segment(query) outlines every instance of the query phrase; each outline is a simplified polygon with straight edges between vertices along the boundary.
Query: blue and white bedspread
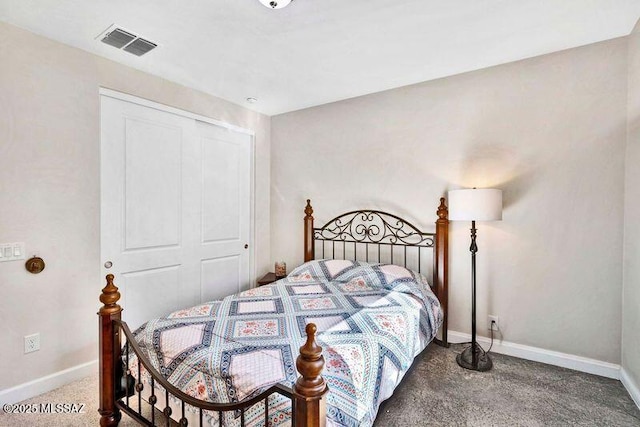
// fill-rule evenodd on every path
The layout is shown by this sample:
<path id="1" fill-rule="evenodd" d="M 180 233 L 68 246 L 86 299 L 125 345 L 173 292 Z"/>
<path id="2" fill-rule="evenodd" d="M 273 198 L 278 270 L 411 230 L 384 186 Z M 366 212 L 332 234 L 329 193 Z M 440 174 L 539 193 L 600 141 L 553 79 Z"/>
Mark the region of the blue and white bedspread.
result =
<path id="1" fill-rule="evenodd" d="M 277 382 L 291 387 L 297 378 L 295 360 L 306 336 L 304 328 L 311 321 L 318 326 L 317 340 L 323 348 L 325 367 L 322 373 L 329 387 L 327 399 L 328 425 L 353 426 L 369 426 L 373 423 L 380 403 L 390 396 L 412 363 L 414 358 L 434 337 L 442 322 L 441 306 L 423 276 L 399 266 L 336 260 L 307 262 L 293 271 L 288 277 L 273 284 L 245 291 L 218 301 L 175 312 L 166 317 L 149 321 L 135 333 L 137 340 L 155 367 L 173 384 L 188 394 L 200 399 L 215 402 L 235 402 L 255 395 Z M 269 400 L 270 425 L 290 425 L 290 400 L 279 395 L 272 395 Z M 264 425 L 264 405 L 258 403 L 244 415 L 247 425 Z M 238 414 L 227 413 L 224 420 L 225 426 L 239 424 Z M 209 421 L 217 422 L 216 414 L 208 414 Z M 131 368 L 136 364 L 135 360 L 130 360 Z"/>

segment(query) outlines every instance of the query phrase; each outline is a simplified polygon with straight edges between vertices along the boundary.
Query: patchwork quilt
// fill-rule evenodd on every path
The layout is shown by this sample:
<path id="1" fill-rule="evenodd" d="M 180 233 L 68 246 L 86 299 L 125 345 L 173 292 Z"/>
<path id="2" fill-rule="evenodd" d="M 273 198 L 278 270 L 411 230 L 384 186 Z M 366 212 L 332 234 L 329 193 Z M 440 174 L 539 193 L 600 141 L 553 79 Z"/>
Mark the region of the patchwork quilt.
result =
<path id="1" fill-rule="evenodd" d="M 317 341 L 322 346 L 325 360 L 323 375 L 329 387 L 327 398 L 328 424 L 340 426 L 369 426 L 373 424 L 380 403 L 389 397 L 410 366 L 414 358 L 434 337 L 442 322 L 442 311 L 424 276 L 399 266 L 338 260 L 322 260 L 306 263 L 292 271 L 288 277 L 270 285 L 252 289 L 215 301 L 172 313 L 166 317 L 149 321 L 135 332 L 136 339 L 154 366 L 173 384 L 188 394 L 202 400 L 217 402 L 235 402 L 254 396 L 275 383 L 292 386 L 297 377 L 295 362 L 300 347 L 305 341 L 305 325 L 312 322 L 318 326 Z M 289 399 L 279 395 L 269 397 L 270 426 L 290 425 L 291 403 Z M 259 426 L 264 425 L 264 404 L 257 404 L 245 413 L 245 424 Z M 223 415 L 225 426 L 240 425 L 239 413 L 230 412 Z M 206 413 L 207 421 L 217 424 L 217 413 Z M 130 358 L 131 372 L 137 372 L 136 359 Z"/>

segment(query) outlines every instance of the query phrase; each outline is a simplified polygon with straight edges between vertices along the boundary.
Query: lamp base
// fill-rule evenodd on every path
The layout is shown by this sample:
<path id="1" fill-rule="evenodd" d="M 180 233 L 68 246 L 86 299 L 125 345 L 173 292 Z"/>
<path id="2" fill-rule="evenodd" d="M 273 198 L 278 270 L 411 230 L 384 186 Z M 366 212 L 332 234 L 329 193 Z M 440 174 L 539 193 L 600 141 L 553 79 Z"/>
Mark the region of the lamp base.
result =
<path id="1" fill-rule="evenodd" d="M 458 354 L 456 358 L 458 365 L 466 369 L 478 371 L 489 371 L 492 367 L 492 361 L 488 354 L 481 348 L 477 342 L 470 346 L 465 349 L 462 353 Z M 477 355 L 476 362 L 475 367 L 473 363 L 472 351 L 474 347 Z"/>

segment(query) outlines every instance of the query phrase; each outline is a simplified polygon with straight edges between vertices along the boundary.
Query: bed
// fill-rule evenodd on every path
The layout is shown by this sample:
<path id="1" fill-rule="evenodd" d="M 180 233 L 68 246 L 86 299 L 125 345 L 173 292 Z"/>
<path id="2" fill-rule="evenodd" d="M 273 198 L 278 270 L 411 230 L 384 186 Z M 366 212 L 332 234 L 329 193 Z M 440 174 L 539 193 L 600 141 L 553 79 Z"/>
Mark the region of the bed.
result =
<path id="1" fill-rule="evenodd" d="M 110 274 L 101 295 L 100 324 L 100 402 L 101 426 L 117 425 L 123 411 L 144 425 L 295 426 L 372 426 L 380 403 L 388 398 L 409 369 L 415 357 L 433 340 L 447 346 L 447 252 L 448 224 L 446 203 L 441 199 L 434 233 L 425 233 L 397 216 L 374 210 L 352 211 L 337 217 L 318 228 L 314 227 L 313 209 L 307 200 L 304 222 L 304 264 L 294 270 L 283 280 L 151 320 L 132 333 L 120 317 L 119 294 Z M 433 251 L 433 257 L 426 256 L 425 251 Z M 428 282 L 423 271 L 433 279 Z"/>

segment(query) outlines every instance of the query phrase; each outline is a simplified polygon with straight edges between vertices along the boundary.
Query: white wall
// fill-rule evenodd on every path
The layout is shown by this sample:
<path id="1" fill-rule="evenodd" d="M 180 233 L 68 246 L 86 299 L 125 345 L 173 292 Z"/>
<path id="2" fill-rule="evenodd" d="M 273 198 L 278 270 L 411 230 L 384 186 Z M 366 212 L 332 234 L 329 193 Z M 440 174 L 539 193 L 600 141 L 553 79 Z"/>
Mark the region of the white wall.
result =
<path id="1" fill-rule="evenodd" d="M 0 22 L 0 189 L 0 242 L 25 241 L 28 255 L 39 254 L 48 265 L 42 274 L 32 275 L 25 270 L 23 262 L 0 263 L 0 390 L 93 360 L 97 357 L 97 315 L 99 291 L 104 285 L 100 267 L 99 106 L 99 87 L 106 87 L 190 111 L 256 131 L 256 186 L 257 236 L 256 249 L 258 274 L 267 271 L 270 263 L 269 222 L 270 150 L 270 118 L 217 98 L 181 86 L 44 38 Z M 23 355 L 23 335 L 41 333 L 41 351 Z"/>
<path id="2" fill-rule="evenodd" d="M 626 133 L 627 59 L 626 39 L 618 39 L 532 59 L 272 117 L 272 257 L 288 261 L 290 268 L 302 262 L 302 224 L 304 200 L 311 197 L 318 224 L 353 208 L 378 208 L 399 214 L 426 229 L 434 221 L 438 198 L 454 187 L 495 187 L 504 189 L 504 220 L 499 223 L 479 223 L 478 316 L 480 332 L 486 335 L 486 314 L 500 315 L 504 340 L 615 363 L 620 363 L 624 157 Z M 469 224 L 454 223 L 451 230 L 450 330 L 470 331 L 470 289 Z"/>
<path id="3" fill-rule="evenodd" d="M 629 37 L 628 66 L 628 126 L 626 160 L 624 242 L 624 270 L 622 358 L 622 366 L 626 373 L 635 384 L 635 388 L 640 388 L 640 185 L 640 22 Z M 635 398 L 640 406 L 640 393 Z"/>

